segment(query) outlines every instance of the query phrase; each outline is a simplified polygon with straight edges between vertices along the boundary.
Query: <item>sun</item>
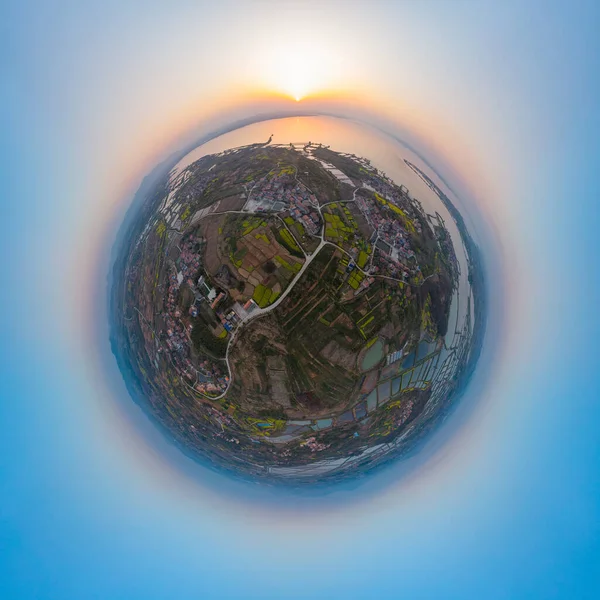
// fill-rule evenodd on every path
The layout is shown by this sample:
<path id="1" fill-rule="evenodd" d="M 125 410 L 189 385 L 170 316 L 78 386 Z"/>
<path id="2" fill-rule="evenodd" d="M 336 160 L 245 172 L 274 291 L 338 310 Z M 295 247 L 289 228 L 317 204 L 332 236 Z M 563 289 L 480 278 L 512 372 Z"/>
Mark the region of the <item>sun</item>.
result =
<path id="1" fill-rule="evenodd" d="M 269 88 L 286 95 L 298 102 L 313 94 L 320 93 L 331 88 L 334 82 L 336 69 L 332 67 L 332 61 L 323 50 L 315 47 L 308 46 L 301 48 L 288 48 L 270 56 L 264 68 L 266 82 Z"/>
<path id="2" fill-rule="evenodd" d="M 280 87 L 281 91 L 292 97 L 298 102 L 304 98 L 309 94 L 318 90 L 323 81 L 322 75 L 311 57 L 298 53 L 300 54 L 288 54 L 287 57 L 283 57 L 284 65 L 278 73 L 276 85 Z"/>

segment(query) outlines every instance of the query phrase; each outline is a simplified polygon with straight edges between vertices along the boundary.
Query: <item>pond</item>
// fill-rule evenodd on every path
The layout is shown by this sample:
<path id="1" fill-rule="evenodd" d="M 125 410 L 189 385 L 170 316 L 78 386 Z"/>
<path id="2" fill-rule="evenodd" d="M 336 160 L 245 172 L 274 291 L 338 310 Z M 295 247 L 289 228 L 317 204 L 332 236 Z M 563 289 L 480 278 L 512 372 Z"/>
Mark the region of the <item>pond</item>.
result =
<path id="1" fill-rule="evenodd" d="M 362 366 L 362 371 L 368 371 L 376 365 L 382 360 L 384 353 L 384 346 L 382 341 L 379 338 L 368 350 L 365 355 L 363 359 Z"/>
<path id="2" fill-rule="evenodd" d="M 415 354 L 416 353 L 412 352 L 403 360 L 402 364 L 402 368 L 405 369 L 410 367 L 413 365 Z"/>

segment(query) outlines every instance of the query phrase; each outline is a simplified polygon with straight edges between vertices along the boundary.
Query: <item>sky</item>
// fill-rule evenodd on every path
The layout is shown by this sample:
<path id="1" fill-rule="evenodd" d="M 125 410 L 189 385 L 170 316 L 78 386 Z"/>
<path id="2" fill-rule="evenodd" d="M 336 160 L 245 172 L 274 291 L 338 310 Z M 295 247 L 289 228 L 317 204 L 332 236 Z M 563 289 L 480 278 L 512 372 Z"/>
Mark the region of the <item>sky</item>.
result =
<path id="1" fill-rule="evenodd" d="M 600 419 L 598 363 L 600 269 L 597 246 L 600 151 L 600 9 L 592 2 L 513 1 L 337 2 L 52 2 L 0 2 L 0 167 L 3 221 L 0 368 L 0 597 L 21 599 L 142 598 L 458 598 L 598 598 L 600 593 Z M 290 115 L 313 111 L 360 118 L 416 145 L 460 192 L 481 236 L 491 283 L 490 328 L 477 375 L 455 414 L 412 462 L 395 466 L 359 485 L 309 497 L 251 487 L 201 469 L 171 447 L 129 399 L 108 347 L 105 302 L 108 261 L 118 227 L 141 180 L 159 162 L 200 136 L 237 120 L 282 112 Z"/>

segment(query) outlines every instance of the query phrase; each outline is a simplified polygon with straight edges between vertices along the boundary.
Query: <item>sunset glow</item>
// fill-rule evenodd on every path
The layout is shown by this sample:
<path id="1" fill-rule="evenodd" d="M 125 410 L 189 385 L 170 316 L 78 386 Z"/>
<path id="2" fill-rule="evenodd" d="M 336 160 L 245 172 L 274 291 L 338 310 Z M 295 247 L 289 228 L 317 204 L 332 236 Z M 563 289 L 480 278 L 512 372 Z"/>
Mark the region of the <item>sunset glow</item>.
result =
<path id="1" fill-rule="evenodd" d="M 600 3 L 432 0 L 427 2 L 180 0 L 165 3 L 108 0 L 103 3 L 0 0 L 3 66 L 0 150 L 4 216 L 0 366 L 0 598 L 20 600 L 141 599 L 222 600 L 387 600 L 399 598 L 465 600 L 595 600 L 600 598 L 600 394 L 596 332 L 600 332 L 598 239 L 600 68 Z M 443 380 L 462 393 L 456 403 L 427 404 L 435 370 L 460 355 L 458 335 L 487 314 L 480 345 L 459 356 L 476 357 L 462 388 L 454 375 Z M 327 469 L 322 452 L 349 474 L 325 487 L 259 484 L 264 471 Z M 367 471 L 373 456 L 388 448 L 400 422 L 419 442 Z M 474 239 L 450 246 L 457 216 Z M 230 457 L 247 466 L 245 481 L 220 467 Z M 484 275 L 475 282 L 465 248 L 477 245 L 477 266 Z M 464 288 L 474 282 L 484 288 L 484 310 Z M 439 423 L 416 420 L 441 406 Z M 285 379 L 283 372 L 303 364 L 302 377 Z M 404 188 L 388 188 L 385 174 Z"/>

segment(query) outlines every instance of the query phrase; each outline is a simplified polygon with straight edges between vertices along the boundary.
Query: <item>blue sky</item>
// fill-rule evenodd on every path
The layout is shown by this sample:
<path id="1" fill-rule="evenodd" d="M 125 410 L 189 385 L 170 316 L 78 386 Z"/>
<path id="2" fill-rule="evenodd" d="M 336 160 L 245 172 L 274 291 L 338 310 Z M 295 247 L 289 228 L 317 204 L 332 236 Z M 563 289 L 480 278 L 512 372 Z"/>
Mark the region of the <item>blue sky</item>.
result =
<path id="1" fill-rule="evenodd" d="M 29 2 L 0 4 L 0 162 L 3 223 L 0 370 L 0 596 L 4 598 L 415 598 L 596 598 L 600 596 L 600 390 L 596 341 L 600 335 L 598 237 L 600 78 L 600 11 L 592 2 L 354 2 L 350 11 L 344 3 L 199 2 L 86 4 Z M 177 454 L 130 403 L 107 349 L 101 299 L 108 255 L 118 222 L 142 177 L 163 157 L 199 133 L 242 116 L 295 107 L 357 114 L 420 142 L 477 208 L 498 239 L 488 249 L 494 287 L 493 327 L 484 358 L 488 370 L 420 461 L 393 469 L 355 490 L 341 490 L 319 500 L 255 490 L 205 472 Z M 302 55 L 289 40 L 308 40 L 312 52 Z"/>

